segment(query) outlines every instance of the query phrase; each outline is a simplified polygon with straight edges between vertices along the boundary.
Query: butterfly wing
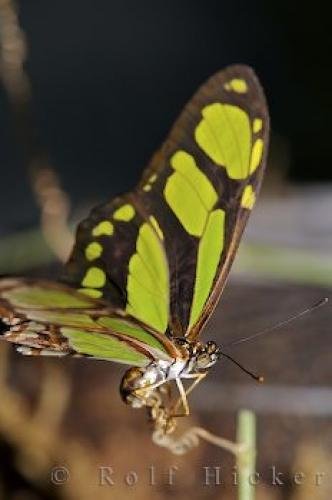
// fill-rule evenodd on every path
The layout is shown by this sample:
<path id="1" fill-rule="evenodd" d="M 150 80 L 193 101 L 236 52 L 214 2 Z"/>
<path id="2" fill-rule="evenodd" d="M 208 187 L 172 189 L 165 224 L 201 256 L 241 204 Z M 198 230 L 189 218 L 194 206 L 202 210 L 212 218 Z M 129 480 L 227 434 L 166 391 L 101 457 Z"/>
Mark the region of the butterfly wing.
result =
<path id="1" fill-rule="evenodd" d="M 169 316 L 169 292 L 170 282 L 168 262 L 164 244 L 164 236 L 155 218 L 147 212 L 141 209 L 134 198 L 134 194 L 130 194 L 115 199 L 105 205 L 93 209 L 89 217 L 80 224 L 73 253 L 67 265 L 67 273 L 64 280 L 72 286 L 77 287 L 84 293 L 93 297 L 102 298 L 110 302 L 160 332 L 165 332 L 168 326 Z"/>
<path id="2" fill-rule="evenodd" d="M 138 186 L 133 192 L 94 209 L 91 214 L 79 227 L 75 247 L 67 267 L 66 279 L 71 285 L 82 288 L 88 294 L 106 299 L 158 331 L 195 339 L 216 305 L 223 288 L 244 228 L 258 193 L 263 175 L 267 153 L 269 124 L 268 112 L 262 89 L 253 71 L 247 66 L 231 66 L 213 76 L 198 91 L 184 109 L 163 146 L 152 159 Z"/>
<path id="3" fill-rule="evenodd" d="M 18 345 L 18 350 L 24 354 L 43 354 L 89 356 L 100 359 L 104 359 L 136 366 L 145 366 L 154 360 L 163 359 L 169 361 L 178 354 L 174 346 L 168 339 L 119 311 L 100 301 L 53 282 L 22 279 L 1 279 L 0 284 L 0 316 L 9 329 L 4 334 L 3 338 Z"/>

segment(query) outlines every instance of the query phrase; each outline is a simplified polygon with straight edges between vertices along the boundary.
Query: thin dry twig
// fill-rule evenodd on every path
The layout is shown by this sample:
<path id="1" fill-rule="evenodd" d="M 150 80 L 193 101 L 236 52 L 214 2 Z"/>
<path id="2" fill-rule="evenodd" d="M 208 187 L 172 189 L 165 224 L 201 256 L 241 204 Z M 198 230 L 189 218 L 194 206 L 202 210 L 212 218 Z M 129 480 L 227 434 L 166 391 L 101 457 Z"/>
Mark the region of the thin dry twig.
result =
<path id="1" fill-rule="evenodd" d="M 65 261 L 68 257 L 73 244 L 73 236 L 68 226 L 68 222 L 70 207 L 69 199 L 61 187 L 57 174 L 50 165 L 47 155 L 39 143 L 38 137 L 32 116 L 31 104 L 31 86 L 24 68 L 27 52 L 27 45 L 25 37 L 20 27 L 17 9 L 13 0 L 0 0 L 0 69 L 2 81 L 12 108 L 15 127 L 17 135 L 24 149 L 31 184 L 41 211 L 41 221 L 42 229 L 45 239 L 53 252 L 60 260 Z"/>

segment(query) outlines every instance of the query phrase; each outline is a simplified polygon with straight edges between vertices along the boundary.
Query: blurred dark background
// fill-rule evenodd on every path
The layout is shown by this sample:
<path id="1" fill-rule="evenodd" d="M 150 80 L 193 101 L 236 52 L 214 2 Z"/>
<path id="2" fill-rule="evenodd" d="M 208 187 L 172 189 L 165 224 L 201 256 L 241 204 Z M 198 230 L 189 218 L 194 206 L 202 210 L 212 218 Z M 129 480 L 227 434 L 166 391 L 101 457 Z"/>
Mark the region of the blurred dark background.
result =
<path id="1" fill-rule="evenodd" d="M 287 176 L 292 181 L 320 181 L 332 179 L 332 154 L 330 113 L 332 108 L 331 75 L 331 38 L 328 29 L 329 17 L 320 3 L 313 9 L 311 4 L 281 1 L 240 0 L 236 3 L 221 1 L 200 2 L 192 0 L 164 2 L 148 0 L 144 2 L 61 0 L 50 2 L 39 0 L 28 2 L 20 0 L 18 4 L 21 25 L 27 36 L 28 56 L 26 68 L 32 84 L 34 112 L 40 138 L 74 205 L 102 200 L 133 186 L 150 156 L 162 141 L 176 116 L 198 86 L 214 72 L 229 64 L 239 62 L 253 65 L 266 91 L 271 113 L 273 130 L 272 155 L 275 144 L 287 152 Z M 27 180 L 22 151 L 15 140 L 5 93 L 1 88 L 0 101 L 0 138 L 1 192 L 0 203 L 2 231 L 24 228 L 38 222 L 38 212 Z"/>

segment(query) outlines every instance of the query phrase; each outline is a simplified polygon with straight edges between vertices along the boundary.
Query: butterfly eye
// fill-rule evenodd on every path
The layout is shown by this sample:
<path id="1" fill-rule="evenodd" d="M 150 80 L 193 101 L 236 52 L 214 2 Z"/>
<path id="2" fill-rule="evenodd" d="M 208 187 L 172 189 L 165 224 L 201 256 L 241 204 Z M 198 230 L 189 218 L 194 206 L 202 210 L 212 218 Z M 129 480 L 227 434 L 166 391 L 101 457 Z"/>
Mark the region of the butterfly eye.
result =
<path id="1" fill-rule="evenodd" d="M 209 354 L 218 354 L 220 350 L 218 345 L 213 341 L 208 341 L 206 344 L 206 352 Z"/>
<path id="2" fill-rule="evenodd" d="M 199 370 L 204 370 L 208 368 L 214 364 L 216 360 L 212 360 L 210 355 L 206 352 L 202 352 L 204 353 L 199 354 L 197 358 L 197 365 Z"/>

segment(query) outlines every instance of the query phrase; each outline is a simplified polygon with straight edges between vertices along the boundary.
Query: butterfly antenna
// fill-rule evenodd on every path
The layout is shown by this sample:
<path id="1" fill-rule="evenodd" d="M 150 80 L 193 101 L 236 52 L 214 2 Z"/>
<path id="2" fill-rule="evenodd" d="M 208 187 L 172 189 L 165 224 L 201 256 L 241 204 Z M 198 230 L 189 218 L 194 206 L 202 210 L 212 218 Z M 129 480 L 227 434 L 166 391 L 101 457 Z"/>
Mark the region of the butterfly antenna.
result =
<path id="1" fill-rule="evenodd" d="M 228 359 L 234 364 L 240 368 L 241 370 L 247 374 L 256 381 L 261 383 L 264 382 L 264 377 L 256 374 L 247 369 L 241 364 L 232 357 L 229 355 L 221 351 L 220 350 L 221 355 L 222 355 Z"/>
<path id="2" fill-rule="evenodd" d="M 319 301 L 308 308 L 292 316 L 285 320 L 281 321 L 273 326 L 272 327 L 268 327 L 250 336 L 241 338 L 230 343 L 222 347 L 226 348 L 234 346 L 239 344 L 250 341 L 267 333 L 269 333 L 286 325 L 315 310 L 324 305 L 328 303 L 328 298 L 324 298 Z"/>

